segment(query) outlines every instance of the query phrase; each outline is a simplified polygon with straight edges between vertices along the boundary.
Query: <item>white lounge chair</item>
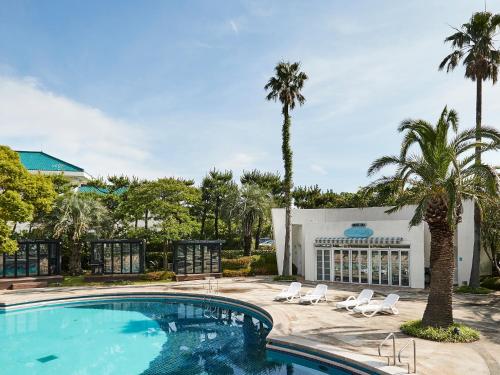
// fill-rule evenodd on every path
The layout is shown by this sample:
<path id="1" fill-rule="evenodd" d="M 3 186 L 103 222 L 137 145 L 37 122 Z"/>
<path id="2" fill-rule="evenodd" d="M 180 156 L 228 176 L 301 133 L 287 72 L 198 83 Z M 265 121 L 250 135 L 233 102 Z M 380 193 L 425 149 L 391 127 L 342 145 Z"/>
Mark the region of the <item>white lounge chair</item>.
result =
<path id="1" fill-rule="evenodd" d="M 328 286 L 324 284 L 318 284 L 313 291 L 310 291 L 305 295 L 300 298 L 299 303 L 305 303 L 316 304 L 320 301 L 323 300 L 327 301 L 326 295 Z"/>
<path id="2" fill-rule="evenodd" d="M 399 313 L 395 306 L 399 299 L 399 295 L 395 294 L 389 294 L 381 303 L 374 301 L 367 304 L 361 305 L 354 308 L 353 311 L 356 313 L 360 313 L 367 317 L 371 317 L 378 313 L 383 313 L 381 312 L 388 313 L 397 314 Z"/>
<path id="3" fill-rule="evenodd" d="M 283 289 L 283 290 L 273 299 L 277 301 L 281 301 L 285 300 L 289 302 L 293 300 L 295 298 L 300 298 L 301 296 L 301 283 L 299 282 L 292 282 L 288 287 Z"/>
<path id="4" fill-rule="evenodd" d="M 356 297 L 357 296 L 350 296 L 344 301 L 339 302 L 335 305 L 337 309 L 344 308 L 350 311 L 354 308 L 361 305 L 368 304 L 373 296 L 373 290 L 369 289 L 363 289 L 360 294 Z"/>

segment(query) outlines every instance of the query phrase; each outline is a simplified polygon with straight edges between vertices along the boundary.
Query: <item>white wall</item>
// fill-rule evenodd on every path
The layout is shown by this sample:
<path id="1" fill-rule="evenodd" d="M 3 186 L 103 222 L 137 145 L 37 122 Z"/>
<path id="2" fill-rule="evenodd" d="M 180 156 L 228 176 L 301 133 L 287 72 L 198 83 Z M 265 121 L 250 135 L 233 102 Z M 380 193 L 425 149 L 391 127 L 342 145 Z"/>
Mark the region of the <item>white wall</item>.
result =
<path id="1" fill-rule="evenodd" d="M 296 228 L 301 225 L 301 235 L 293 236 L 293 241 L 301 241 L 301 247 L 304 254 L 303 261 L 304 275 L 307 280 L 316 280 L 316 260 L 314 246 L 315 237 L 337 236 L 341 238 L 345 229 L 349 228 L 354 222 L 363 222 L 374 231 L 374 236 L 381 237 L 403 237 L 403 244 L 410 244 L 410 286 L 416 288 L 423 288 L 425 284 L 424 269 L 428 262 L 430 251 L 430 236 L 426 223 L 410 228 L 409 221 L 413 215 L 415 206 L 407 206 L 402 210 L 390 215 L 384 213 L 389 207 L 375 207 L 360 209 L 292 209 L 292 225 Z M 458 273 L 457 278 L 459 285 L 464 280 L 468 280 L 472 258 L 473 232 L 473 205 L 469 202 L 464 202 L 464 215 L 462 223 L 458 227 L 457 239 L 458 251 Z M 274 235 L 276 246 L 279 273 L 282 272 L 285 230 L 285 209 L 272 209 L 272 215 Z"/>

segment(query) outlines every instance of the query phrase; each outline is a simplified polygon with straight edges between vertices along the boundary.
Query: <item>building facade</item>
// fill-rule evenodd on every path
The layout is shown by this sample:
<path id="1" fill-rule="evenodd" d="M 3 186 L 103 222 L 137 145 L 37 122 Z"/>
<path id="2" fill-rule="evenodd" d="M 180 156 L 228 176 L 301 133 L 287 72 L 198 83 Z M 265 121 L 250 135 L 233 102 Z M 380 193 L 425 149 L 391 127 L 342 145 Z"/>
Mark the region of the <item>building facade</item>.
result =
<path id="1" fill-rule="evenodd" d="M 361 284 L 390 285 L 401 287 L 424 288 L 429 279 L 430 243 L 430 233 L 425 222 L 411 228 L 409 224 L 416 206 L 408 206 L 393 214 L 386 214 L 387 207 L 382 207 L 335 209 L 292 209 L 292 227 L 290 267 L 307 280 L 318 281 L 332 281 Z M 472 263 L 473 233 L 473 203 L 464 201 L 463 218 L 457 229 L 455 239 L 455 283 L 461 285 L 468 282 Z M 285 209 L 272 209 L 272 217 L 279 272 L 282 272 L 284 256 L 285 220 Z"/>

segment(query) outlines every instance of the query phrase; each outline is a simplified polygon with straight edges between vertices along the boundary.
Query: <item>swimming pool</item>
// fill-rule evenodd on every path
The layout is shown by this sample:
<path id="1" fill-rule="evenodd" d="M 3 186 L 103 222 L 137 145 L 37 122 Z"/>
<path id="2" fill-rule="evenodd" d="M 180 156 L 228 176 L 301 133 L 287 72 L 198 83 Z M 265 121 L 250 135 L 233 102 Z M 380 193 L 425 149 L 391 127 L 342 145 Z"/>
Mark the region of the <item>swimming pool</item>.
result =
<path id="1" fill-rule="evenodd" d="M 242 374 L 267 375 L 290 374 L 329 374 L 344 375 L 352 372 L 303 358 L 266 350 L 266 337 L 271 328 L 271 321 L 264 315 L 243 307 L 213 301 L 177 300 L 151 297 L 146 298 L 128 298 L 82 301 L 14 310 L 0 313 L 0 361 L 2 374 L 146 374 L 204 374 L 217 375 Z"/>

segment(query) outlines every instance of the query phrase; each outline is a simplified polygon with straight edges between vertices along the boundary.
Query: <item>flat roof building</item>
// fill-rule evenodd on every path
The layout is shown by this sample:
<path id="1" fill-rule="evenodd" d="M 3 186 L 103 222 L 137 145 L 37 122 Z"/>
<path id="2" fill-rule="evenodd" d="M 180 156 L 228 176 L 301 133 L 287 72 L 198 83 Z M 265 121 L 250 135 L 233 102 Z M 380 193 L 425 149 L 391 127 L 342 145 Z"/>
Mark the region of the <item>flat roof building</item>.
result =
<path id="1" fill-rule="evenodd" d="M 318 281 L 332 281 L 363 284 L 392 285 L 403 287 L 424 288 L 429 280 L 428 269 L 430 261 L 430 233 L 425 222 L 411 228 L 409 224 L 414 212 L 415 206 L 407 206 L 392 215 L 385 212 L 389 207 L 382 207 L 331 209 L 292 209 L 292 222 L 290 267 L 307 280 Z M 455 283 L 461 285 L 469 281 L 472 261 L 473 237 L 473 203 L 465 200 L 462 221 L 458 226 L 455 236 Z M 272 209 L 272 217 L 279 272 L 283 269 L 285 229 L 285 208 Z"/>

